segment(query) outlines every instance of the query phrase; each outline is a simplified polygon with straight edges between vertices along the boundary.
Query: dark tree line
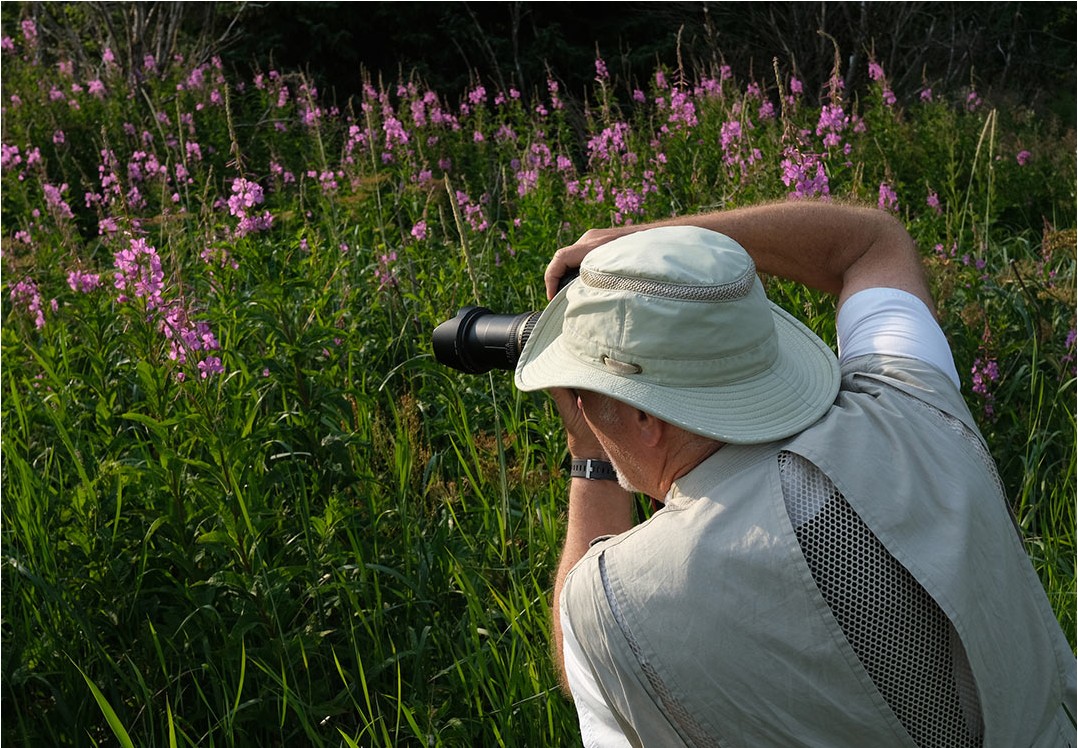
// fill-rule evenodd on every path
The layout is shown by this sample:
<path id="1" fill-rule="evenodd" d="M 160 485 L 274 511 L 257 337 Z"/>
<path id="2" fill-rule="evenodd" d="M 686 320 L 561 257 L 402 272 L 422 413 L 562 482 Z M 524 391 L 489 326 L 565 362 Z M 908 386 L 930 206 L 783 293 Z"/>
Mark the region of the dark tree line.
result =
<path id="1" fill-rule="evenodd" d="M 647 2 L 510 2 L 172 2 L 4 3 L 5 33 L 12 33 L 20 17 L 34 17 L 55 48 L 77 56 L 80 37 L 89 52 L 108 44 L 125 59 L 139 61 L 146 52 L 165 60 L 176 47 L 202 55 L 219 54 L 240 71 L 255 67 L 307 71 L 326 92 L 342 100 L 359 91 L 364 73 L 390 81 L 413 74 L 440 93 L 458 95 L 477 78 L 500 89 L 515 86 L 525 92 L 544 88 L 548 77 L 556 78 L 571 96 L 591 85 L 597 51 L 620 83 L 639 86 L 659 63 L 707 71 L 726 63 L 739 76 L 769 80 L 773 57 L 800 76 L 810 90 L 823 90 L 838 59 L 848 88 L 863 82 L 870 56 L 883 65 L 897 94 L 914 94 L 925 82 L 941 92 L 971 85 L 999 100 L 1051 109 L 1073 121 L 1075 100 L 1076 4 L 1060 2 L 809 2 L 777 3 Z"/>

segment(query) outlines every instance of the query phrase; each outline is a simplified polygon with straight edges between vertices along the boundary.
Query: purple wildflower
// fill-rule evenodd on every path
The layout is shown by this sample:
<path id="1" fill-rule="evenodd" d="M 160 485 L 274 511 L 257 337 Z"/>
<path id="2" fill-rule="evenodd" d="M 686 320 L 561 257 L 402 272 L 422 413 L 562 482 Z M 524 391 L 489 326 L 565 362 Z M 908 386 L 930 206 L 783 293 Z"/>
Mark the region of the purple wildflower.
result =
<path id="1" fill-rule="evenodd" d="M 161 296 L 164 286 L 164 277 L 160 259 L 155 248 L 142 239 L 130 239 L 130 248 L 121 250 L 114 255 L 114 264 L 116 268 L 114 286 L 121 292 L 117 300 L 124 302 L 129 300 L 128 293 L 146 300 L 148 308 L 154 309 L 161 305 Z"/>
<path id="2" fill-rule="evenodd" d="M 984 415 L 991 418 L 994 414 L 994 396 L 990 386 L 997 381 L 1000 375 L 997 361 L 993 358 L 983 359 L 979 357 L 975 359 L 971 370 L 973 386 L 973 392 L 981 396 L 984 400 Z"/>
<path id="3" fill-rule="evenodd" d="M 21 28 L 26 46 L 29 50 L 35 48 L 37 43 L 37 29 L 33 19 L 25 19 L 21 21 Z"/>
<path id="4" fill-rule="evenodd" d="M 609 74 L 605 62 L 602 58 L 597 57 L 595 61 L 596 81 L 602 83 L 609 80 Z"/>
<path id="5" fill-rule="evenodd" d="M 54 185 L 48 184 L 43 184 L 43 191 L 45 195 L 46 203 L 52 213 L 59 219 L 73 219 L 74 217 L 69 205 L 63 200 L 62 193 L 67 191 L 68 185 L 65 183 L 58 188 Z"/>
<path id="6" fill-rule="evenodd" d="M 788 194 L 788 199 L 793 200 L 817 197 L 829 198 L 829 182 L 822 161 L 818 155 L 810 153 L 803 153 L 793 146 L 786 148 L 784 152 L 785 157 L 781 163 L 783 171 L 782 180 L 787 186 L 793 186 L 794 190 Z"/>
<path id="7" fill-rule="evenodd" d="M 36 329 L 43 329 L 45 322 L 42 307 L 42 298 L 34 281 L 28 277 L 17 283 L 9 294 L 13 303 L 19 303 L 24 304 L 29 312 L 34 315 Z"/>
<path id="8" fill-rule="evenodd" d="M 898 208 L 898 199 L 897 194 L 891 186 L 885 182 L 880 183 L 878 197 L 878 208 L 892 212 L 896 212 Z"/>
<path id="9" fill-rule="evenodd" d="M 397 285 L 397 279 L 391 268 L 391 264 L 397 260 L 397 253 L 394 251 L 388 254 L 384 254 L 379 257 L 378 266 L 375 271 L 375 277 L 379 284 L 379 290 L 389 287 Z"/>
<path id="10" fill-rule="evenodd" d="M 1017 163 L 1021 166 L 1027 165 L 1031 159 L 1032 154 L 1027 150 L 1022 150 L 1017 153 L 1016 158 Z"/>
<path id="11" fill-rule="evenodd" d="M 97 289 L 100 285 L 100 275 L 93 273 L 84 273 L 76 269 L 69 272 L 67 278 L 68 284 L 73 291 L 84 293 L 88 293 Z"/>

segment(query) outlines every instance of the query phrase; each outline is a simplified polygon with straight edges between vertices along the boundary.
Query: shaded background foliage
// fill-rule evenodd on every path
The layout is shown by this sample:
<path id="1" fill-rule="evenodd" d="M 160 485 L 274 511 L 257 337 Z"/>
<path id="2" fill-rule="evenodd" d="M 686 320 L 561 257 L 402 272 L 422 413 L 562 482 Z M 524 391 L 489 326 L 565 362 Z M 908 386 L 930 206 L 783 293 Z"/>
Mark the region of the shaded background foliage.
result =
<path id="1" fill-rule="evenodd" d="M 457 94 L 477 77 L 506 90 L 513 85 L 527 93 L 543 86 L 549 75 L 562 82 L 569 94 L 581 97 L 592 82 L 589 74 L 597 49 L 606 60 L 613 76 L 631 85 L 647 77 L 659 60 L 681 59 L 689 69 L 705 69 L 727 63 L 738 77 L 759 76 L 779 53 L 810 91 L 824 91 L 840 49 L 847 91 L 866 83 L 866 61 L 871 54 L 890 74 L 892 88 L 900 98 L 928 85 L 945 91 L 972 85 L 995 101 L 1018 103 L 1054 113 L 1073 125 L 1075 112 L 1076 7 L 1074 3 L 816 2 L 774 3 L 641 2 L 615 4 L 587 2 L 306 2 L 50 3 L 5 3 L 5 21 L 24 15 L 37 21 L 47 47 L 75 56 L 101 51 L 80 41 L 97 38 L 100 47 L 112 46 L 135 78 L 145 52 L 165 61 L 179 48 L 208 57 L 215 52 L 243 75 L 256 68 L 302 70 L 342 101 L 359 92 L 365 72 L 391 80 L 414 71 L 430 88 L 444 95 Z"/>

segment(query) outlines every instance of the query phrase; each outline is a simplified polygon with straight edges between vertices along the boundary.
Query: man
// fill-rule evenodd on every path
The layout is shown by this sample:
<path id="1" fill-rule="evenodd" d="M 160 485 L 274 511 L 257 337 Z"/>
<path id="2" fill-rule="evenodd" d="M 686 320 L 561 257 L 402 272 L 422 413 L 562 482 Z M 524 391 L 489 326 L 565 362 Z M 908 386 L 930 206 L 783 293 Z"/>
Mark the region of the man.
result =
<path id="1" fill-rule="evenodd" d="M 523 351 L 516 373 L 518 388 L 550 390 L 564 419 L 573 465 L 566 540 L 555 586 L 554 640 L 587 746 L 1074 746 L 1075 661 L 1016 533 L 992 462 L 959 392 L 960 383 L 912 239 L 898 221 L 879 211 L 822 202 L 768 205 L 585 234 L 578 243 L 557 252 L 546 273 L 549 304 Z M 765 298 L 758 270 L 837 295 L 839 359 L 809 330 Z M 650 520 L 634 527 L 632 492 L 638 490 L 665 504 Z M 555 295 L 559 278 L 578 265 L 581 276 Z"/>

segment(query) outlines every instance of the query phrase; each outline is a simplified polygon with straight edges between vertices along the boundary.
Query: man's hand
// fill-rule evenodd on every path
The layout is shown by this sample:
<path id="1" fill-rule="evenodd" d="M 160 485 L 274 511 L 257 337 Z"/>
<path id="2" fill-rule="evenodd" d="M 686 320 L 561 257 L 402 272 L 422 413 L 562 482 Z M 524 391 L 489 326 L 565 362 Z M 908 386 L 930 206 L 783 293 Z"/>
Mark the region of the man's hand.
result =
<path id="1" fill-rule="evenodd" d="M 585 256 L 594 249 L 614 239 L 636 231 L 639 227 L 627 227 L 625 228 L 591 229 L 586 232 L 573 244 L 557 250 L 549 263 L 544 275 L 545 286 L 548 299 L 552 299 L 558 292 L 559 283 L 569 270 L 579 267 Z"/>
<path id="2" fill-rule="evenodd" d="M 562 419 L 566 434 L 568 449 L 571 457 L 575 459 L 606 459 L 606 453 L 592 430 L 583 417 L 583 413 L 579 406 L 577 394 L 571 390 L 562 388 L 553 388 L 548 391 L 555 403 Z"/>

